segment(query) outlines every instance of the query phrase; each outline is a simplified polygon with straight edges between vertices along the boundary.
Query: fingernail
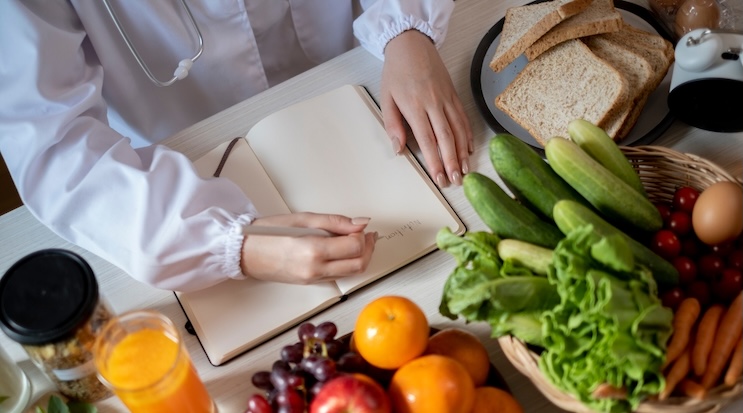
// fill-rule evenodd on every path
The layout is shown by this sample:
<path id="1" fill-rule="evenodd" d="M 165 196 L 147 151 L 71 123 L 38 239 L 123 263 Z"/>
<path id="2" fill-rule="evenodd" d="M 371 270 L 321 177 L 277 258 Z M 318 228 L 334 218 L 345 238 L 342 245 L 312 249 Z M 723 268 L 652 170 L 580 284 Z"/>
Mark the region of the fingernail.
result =
<path id="1" fill-rule="evenodd" d="M 351 219 L 351 223 L 355 225 L 364 225 L 369 223 L 371 218 L 367 217 L 355 217 Z"/>
<path id="2" fill-rule="evenodd" d="M 452 182 L 457 185 L 461 185 L 462 183 L 462 176 L 460 172 L 458 171 L 454 171 L 451 178 L 451 182 Z"/>
<path id="3" fill-rule="evenodd" d="M 467 159 L 465 159 L 461 161 L 462 165 L 461 164 L 462 174 L 465 175 L 468 173 L 469 173 L 469 163 Z"/>
<path id="4" fill-rule="evenodd" d="M 448 182 L 444 174 L 445 173 L 439 173 L 436 177 L 437 185 L 438 183 L 439 187 L 446 187 L 448 186 Z"/>
<path id="5" fill-rule="evenodd" d="M 395 137 L 394 136 L 391 140 L 394 152 L 398 155 L 401 151 L 401 145 L 399 140 Z"/>

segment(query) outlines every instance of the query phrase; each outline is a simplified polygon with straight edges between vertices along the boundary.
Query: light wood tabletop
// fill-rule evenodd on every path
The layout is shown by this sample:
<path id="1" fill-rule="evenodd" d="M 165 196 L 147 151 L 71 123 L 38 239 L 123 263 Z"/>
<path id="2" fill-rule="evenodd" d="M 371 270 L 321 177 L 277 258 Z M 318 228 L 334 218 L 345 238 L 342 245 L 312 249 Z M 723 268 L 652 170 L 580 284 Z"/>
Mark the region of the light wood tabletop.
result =
<path id="1" fill-rule="evenodd" d="M 246 133 L 254 123 L 277 109 L 347 83 L 364 85 L 374 97 L 379 96 L 382 63 L 361 48 L 357 48 L 192 126 L 167 139 L 165 144 L 195 159 L 221 143 Z M 407 295 L 423 308 L 431 324 L 437 327 L 457 326 L 467 328 L 487 344 L 491 359 L 527 412 L 560 412 L 528 380 L 511 366 L 494 339 L 489 338 L 489 325 L 474 323 L 466 326 L 462 320 L 453 321 L 441 316 L 438 310 L 443 284 L 455 264 L 453 257 L 446 252 L 436 251 L 352 295 L 346 300 L 310 319 L 313 323 L 328 320 L 337 323 L 340 334 L 350 333 L 359 310 L 374 298 L 388 294 Z M 26 254 L 45 248 L 65 248 L 81 254 L 91 265 L 97 275 L 103 296 L 116 313 L 139 308 L 160 311 L 180 325 L 184 325 L 186 319 L 172 292 L 158 290 L 138 282 L 116 267 L 90 253 L 64 241 L 36 220 L 26 207 L 22 206 L 0 217 L 0 274 Z M 440 50 L 471 122 L 475 140 L 475 151 L 471 158 L 471 169 L 496 178 L 488 157 L 487 144 L 493 133 L 477 109 L 470 86 L 470 69 L 474 53 L 480 41 L 492 26 L 504 16 L 507 7 L 524 4 L 525 0 L 458 0 L 445 42 Z M 245 410 L 248 397 L 257 391 L 250 383 L 251 375 L 256 371 L 269 369 L 273 361 L 279 358 L 280 347 L 296 342 L 296 330 L 291 330 L 219 367 L 210 365 L 195 336 L 187 336 L 186 344 L 201 377 L 223 413 L 241 412 Z M 653 143 L 701 156 L 716 163 L 737 177 L 743 176 L 743 133 L 716 133 L 689 127 L 678 120 Z M 23 368 L 32 379 L 35 397 L 53 390 L 53 386 L 30 361 L 20 346 L 0 333 L 0 344 Z M 466 199 L 461 187 L 443 188 L 443 194 L 471 231 L 486 230 Z M 116 397 L 97 403 L 100 412 L 122 412 L 126 410 Z M 743 402 L 739 399 L 724 411 L 743 411 Z M 420 157 L 420 153 L 414 145 L 410 148 Z"/>

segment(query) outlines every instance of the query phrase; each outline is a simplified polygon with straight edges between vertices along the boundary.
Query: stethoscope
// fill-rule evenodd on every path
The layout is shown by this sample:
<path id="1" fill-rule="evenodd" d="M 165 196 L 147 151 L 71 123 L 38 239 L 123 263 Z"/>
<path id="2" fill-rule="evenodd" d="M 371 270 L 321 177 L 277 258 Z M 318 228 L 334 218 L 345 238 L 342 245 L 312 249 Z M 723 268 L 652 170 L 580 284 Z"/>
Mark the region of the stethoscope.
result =
<path id="1" fill-rule="evenodd" d="M 178 66 L 174 72 L 174 76 L 169 80 L 164 82 L 156 78 L 144 62 L 124 30 L 115 12 L 111 6 L 108 0 L 102 0 L 118 31 L 122 37 L 126 45 L 131 52 L 138 63 L 149 79 L 156 85 L 160 87 L 168 86 L 186 77 L 193 64 L 201 55 L 203 51 L 203 38 L 200 30 L 192 14 L 190 9 L 184 0 L 179 0 L 186 11 L 198 39 L 198 49 L 196 54 L 190 58 L 181 60 L 178 64 Z"/>

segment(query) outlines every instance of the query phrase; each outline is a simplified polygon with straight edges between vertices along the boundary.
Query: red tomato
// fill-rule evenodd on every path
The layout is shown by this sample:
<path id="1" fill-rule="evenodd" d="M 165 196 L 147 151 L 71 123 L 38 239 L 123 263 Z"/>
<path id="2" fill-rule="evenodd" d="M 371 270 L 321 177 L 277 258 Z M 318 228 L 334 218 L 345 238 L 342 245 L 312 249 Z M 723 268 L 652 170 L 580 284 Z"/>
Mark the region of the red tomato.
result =
<path id="1" fill-rule="evenodd" d="M 669 205 L 665 203 L 656 203 L 655 205 L 659 212 L 661 216 L 664 223 L 665 224 L 667 224 L 672 212 L 670 205 Z"/>
<path id="2" fill-rule="evenodd" d="M 693 259 L 685 256 L 678 256 L 673 259 L 672 263 L 677 270 L 679 274 L 679 282 L 683 285 L 687 285 L 696 280 L 697 274 L 697 269 L 696 264 Z"/>
<path id="3" fill-rule="evenodd" d="M 692 226 L 691 218 L 690 214 L 684 211 L 673 211 L 670 215 L 668 220 L 667 227 L 669 229 L 679 236 L 683 236 L 691 232 Z"/>
<path id="4" fill-rule="evenodd" d="M 686 297 L 692 297 L 696 298 L 699 302 L 702 308 L 705 308 L 710 302 L 711 298 L 710 285 L 706 282 L 699 280 L 697 280 L 688 285 L 685 290 Z"/>
<path id="5" fill-rule="evenodd" d="M 722 272 L 724 268 L 725 264 L 723 260 L 719 255 L 713 254 L 707 254 L 698 259 L 697 265 L 699 274 L 705 279 L 711 282 L 715 280 L 719 277 Z"/>
<path id="6" fill-rule="evenodd" d="M 700 194 L 696 189 L 686 186 L 684 186 L 677 189 L 674 194 L 672 205 L 675 210 L 680 211 L 684 211 L 688 213 L 692 213 L 694 205 L 696 202 Z"/>
<path id="7" fill-rule="evenodd" d="M 675 233 L 666 229 L 661 229 L 655 233 L 652 241 L 651 248 L 655 253 L 670 261 L 675 257 L 679 255 L 681 251 L 681 244 L 679 239 Z"/>
<path id="8" fill-rule="evenodd" d="M 722 303 L 727 304 L 731 302 L 743 289 L 743 278 L 740 270 L 727 268 L 723 270 L 718 280 L 712 284 L 712 290 L 714 294 Z"/>
<path id="9" fill-rule="evenodd" d="M 727 263 L 728 267 L 739 270 L 743 270 L 743 250 L 737 249 L 731 251 L 727 258 Z"/>
<path id="10" fill-rule="evenodd" d="M 675 311 L 681 302 L 685 298 L 685 294 L 683 290 L 679 287 L 675 287 L 661 294 L 661 299 L 662 305 L 669 308 L 675 312 Z"/>

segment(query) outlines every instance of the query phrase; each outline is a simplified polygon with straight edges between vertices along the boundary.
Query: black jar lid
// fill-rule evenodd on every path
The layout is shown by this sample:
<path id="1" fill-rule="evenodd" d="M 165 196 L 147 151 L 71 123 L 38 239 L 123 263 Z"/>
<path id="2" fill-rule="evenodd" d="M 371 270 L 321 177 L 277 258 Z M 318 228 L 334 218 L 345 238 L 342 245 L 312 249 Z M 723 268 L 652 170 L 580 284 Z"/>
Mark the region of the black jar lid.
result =
<path id="1" fill-rule="evenodd" d="M 68 337 L 91 316 L 98 302 L 98 286 L 92 269 L 82 257 L 70 251 L 59 249 L 46 249 L 29 254 L 11 266 L 0 281 L 0 327 L 8 337 L 21 344 L 38 345 L 56 342 Z"/>

